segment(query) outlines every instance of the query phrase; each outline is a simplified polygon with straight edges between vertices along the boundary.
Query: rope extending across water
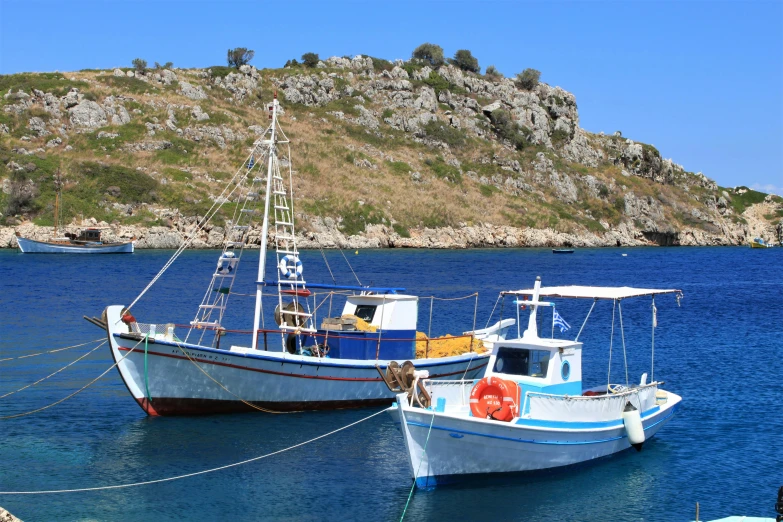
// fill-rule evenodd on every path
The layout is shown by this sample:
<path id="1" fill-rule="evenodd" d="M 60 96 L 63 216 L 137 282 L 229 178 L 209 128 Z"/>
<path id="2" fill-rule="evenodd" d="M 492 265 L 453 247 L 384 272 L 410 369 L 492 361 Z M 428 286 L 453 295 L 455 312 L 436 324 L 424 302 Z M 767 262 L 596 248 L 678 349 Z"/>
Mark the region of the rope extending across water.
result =
<path id="1" fill-rule="evenodd" d="M 246 464 L 283 453 L 306 445 L 340 432 L 366 421 L 384 412 L 385 408 L 359 420 L 344 426 L 308 440 L 283 449 L 241 461 L 209 469 L 166 478 L 117 485 L 55 490 L 21 491 L 0 491 L 0 495 L 28 495 L 69 493 L 99 491 L 126 488 L 168 482 L 211 473 Z"/>
<path id="2" fill-rule="evenodd" d="M 0 396 L 0 399 L 2 399 L 36 385 L 44 381 L 66 369 L 74 364 L 79 361 L 85 358 L 106 344 L 107 341 L 104 341 L 98 345 L 88 352 L 82 355 L 76 359 L 65 366 L 46 376 L 33 383 L 24 386 L 14 391 L 12 391 Z"/>
<path id="3" fill-rule="evenodd" d="M 97 377 L 81 388 L 63 398 L 56 401 L 50 404 L 37 409 L 22 413 L 0 417 L 0 420 L 6 420 L 20 417 L 46 410 L 69 399 L 80 393 L 96 382 L 104 376 L 111 370 L 132 353 L 135 349 L 142 341 L 139 341 L 136 345 L 129 350 L 128 353 L 123 356 Z"/>
<path id="4" fill-rule="evenodd" d="M 103 339 L 102 337 L 97 339 L 83 343 L 65 347 L 42 352 L 24 355 L 16 357 L 12 357 L 0 359 L 0 363 L 8 361 L 21 359 L 33 357 L 51 353 L 53 353 L 71 349 L 80 347 L 96 342 L 100 341 Z"/>

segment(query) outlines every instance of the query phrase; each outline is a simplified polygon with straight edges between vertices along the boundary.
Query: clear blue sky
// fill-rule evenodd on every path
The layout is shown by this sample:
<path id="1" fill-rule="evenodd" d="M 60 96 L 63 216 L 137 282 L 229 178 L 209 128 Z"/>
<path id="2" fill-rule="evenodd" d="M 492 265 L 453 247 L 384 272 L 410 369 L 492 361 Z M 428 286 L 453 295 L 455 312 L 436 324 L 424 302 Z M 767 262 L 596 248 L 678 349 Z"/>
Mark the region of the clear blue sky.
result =
<path id="1" fill-rule="evenodd" d="M 763 2 L 650 1 L 622 2 L 596 1 L 565 2 L 437 1 L 288 2 L 188 1 L 74 1 L 0 0 L 0 74 L 28 71 L 61 71 L 128 66 L 135 57 L 182 67 L 201 67 L 224 64 L 227 48 L 243 46 L 256 50 L 256 67 L 281 67 L 286 60 L 313 51 L 321 56 L 367 54 L 388 59 L 407 58 L 418 44 L 428 41 L 441 45 L 448 56 L 460 49 L 470 49 L 483 67 L 493 64 L 508 77 L 530 66 L 542 71 L 542 80 L 575 93 L 583 127 L 592 132 L 621 130 L 626 137 L 653 144 L 666 156 L 694 171 L 701 171 L 724 186 L 746 185 L 783 194 L 783 1 Z"/>

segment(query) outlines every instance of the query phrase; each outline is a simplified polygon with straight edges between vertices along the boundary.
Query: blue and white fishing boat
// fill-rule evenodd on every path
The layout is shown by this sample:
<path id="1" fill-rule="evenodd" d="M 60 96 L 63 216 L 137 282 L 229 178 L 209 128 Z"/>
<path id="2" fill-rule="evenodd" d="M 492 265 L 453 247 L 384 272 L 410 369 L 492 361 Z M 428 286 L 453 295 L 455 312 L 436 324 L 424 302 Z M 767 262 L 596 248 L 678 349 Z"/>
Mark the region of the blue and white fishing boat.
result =
<path id="1" fill-rule="evenodd" d="M 148 415 L 197 414 L 252 410 L 289 411 L 347 408 L 391 404 L 395 397 L 376 370 L 397 367 L 412 359 L 433 378 L 473 378 L 481 373 L 488 362 L 489 352 L 477 353 L 472 340 L 502 338 L 514 321 L 502 321 L 490 328 L 464 333 L 471 348 L 465 353 L 449 357 L 416 359 L 417 296 L 404 294 L 402 288 L 306 283 L 295 237 L 291 197 L 293 184 L 289 142 L 278 123 L 279 105 L 277 99 L 269 106 L 270 125 L 216 202 L 238 201 L 225 243 L 197 313 L 189 325 L 137 321 L 130 311 L 135 304 L 108 306 L 102 318 L 90 320 L 107 331 L 110 348 L 120 374 L 131 395 Z M 226 331 L 224 315 L 247 240 L 253 216 L 260 213 L 263 217 L 255 303 L 247 343 L 226 346 L 221 340 Z M 332 295 L 348 293 L 339 316 L 317 311 L 325 302 L 323 297 L 317 303 L 313 289 L 326 292 L 330 309 Z M 266 266 L 268 233 L 271 226 L 277 260 L 270 278 Z M 264 304 L 275 306 L 274 326 L 264 325 Z M 185 242 L 154 280 L 177 258 L 189 241 Z M 255 174 L 266 165 L 266 175 Z M 207 214 L 213 217 L 217 207 Z"/>
<path id="2" fill-rule="evenodd" d="M 530 312 L 527 330 L 515 339 L 496 340 L 492 345 L 492 354 L 482 378 L 477 380 L 429 380 L 426 369 L 413 369 L 411 379 L 389 379 L 399 391 L 396 404 L 388 410 L 399 426 L 409 458 L 410 471 L 417 487 L 430 487 L 468 475 L 535 471 L 577 464 L 607 456 L 634 447 L 638 449 L 670 420 L 680 405 L 681 397 L 660 387 L 663 383 L 642 375 L 638 384 L 631 384 L 626 367 L 624 384 L 608 384 L 585 390 L 582 384 L 582 343 L 577 341 L 539 337 L 537 327 L 539 308 L 554 305 L 541 297 L 593 299 L 593 308 L 600 299 L 612 300 L 622 316 L 621 301 L 633 297 L 652 296 L 654 361 L 655 295 L 674 293 L 679 303 L 680 290 L 588 287 L 577 286 L 541 288 L 539 277 L 533 289 L 503 292 L 516 298 Z M 518 299 L 532 296 L 530 302 Z"/>
<path id="3" fill-rule="evenodd" d="M 16 239 L 19 250 L 23 253 L 54 254 L 89 254 L 134 253 L 134 242 L 112 243 L 106 243 L 101 240 L 99 229 L 88 228 L 81 231 L 78 236 L 70 237 L 54 237 L 46 241 L 39 241 L 21 237 L 17 235 Z"/>
<path id="4" fill-rule="evenodd" d="M 16 237 L 17 245 L 21 253 L 52 254 L 87 254 L 110 253 L 134 253 L 134 242 L 108 243 L 103 242 L 101 238 L 101 230 L 97 228 L 88 228 L 81 230 L 78 235 L 69 233 L 59 234 L 64 228 L 62 224 L 63 219 L 62 192 L 63 182 L 58 168 L 54 176 L 55 195 L 54 212 L 54 234 L 46 241 L 40 241 L 21 237 L 17 232 Z"/>

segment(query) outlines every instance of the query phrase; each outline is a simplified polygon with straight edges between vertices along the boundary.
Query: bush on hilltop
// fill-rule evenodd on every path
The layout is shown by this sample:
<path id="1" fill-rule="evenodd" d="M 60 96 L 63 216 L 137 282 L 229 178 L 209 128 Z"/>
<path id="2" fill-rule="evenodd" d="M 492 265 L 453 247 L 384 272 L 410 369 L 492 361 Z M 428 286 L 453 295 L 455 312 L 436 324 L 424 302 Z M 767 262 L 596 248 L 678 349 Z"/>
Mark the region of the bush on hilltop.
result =
<path id="1" fill-rule="evenodd" d="M 227 54 L 227 62 L 229 67 L 233 67 L 238 68 L 249 63 L 253 59 L 254 55 L 254 51 L 246 48 L 240 48 L 228 49 Z"/>
<path id="2" fill-rule="evenodd" d="M 312 68 L 316 67 L 320 59 L 317 53 L 308 52 L 301 56 L 302 63 L 307 67 Z"/>
<path id="3" fill-rule="evenodd" d="M 471 51 L 462 49 L 464 50 L 459 50 L 455 53 L 454 58 L 449 60 L 449 63 L 463 70 L 476 73 L 480 73 L 480 67 L 477 59 L 472 55 Z"/>
<path id="4" fill-rule="evenodd" d="M 147 61 L 140 58 L 136 58 L 132 61 L 132 65 L 135 70 L 136 74 L 143 74 L 145 73 L 147 68 Z"/>
<path id="5" fill-rule="evenodd" d="M 412 54 L 412 58 L 418 60 L 425 62 L 434 67 L 437 67 L 445 63 L 443 51 L 442 47 L 435 44 L 425 43 L 417 47 Z"/>
<path id="6" fill-rule="evenodd" d="M 540 71 L 531 68 L 527 68 L 522 72 L 517 74 L 516 78 L 515 83 L 518 87 L 527 90 L 532 90 L 538 85 L 541 73 Z"/>

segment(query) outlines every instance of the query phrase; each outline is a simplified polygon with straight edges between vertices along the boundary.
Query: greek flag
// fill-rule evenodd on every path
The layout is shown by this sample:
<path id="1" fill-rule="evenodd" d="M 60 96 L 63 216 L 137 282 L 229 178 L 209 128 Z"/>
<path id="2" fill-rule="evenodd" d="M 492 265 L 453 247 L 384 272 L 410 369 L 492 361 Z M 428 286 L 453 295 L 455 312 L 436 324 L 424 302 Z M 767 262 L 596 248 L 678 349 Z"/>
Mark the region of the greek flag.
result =
<path id="1" fill-rule="evenodd" d="M 553 328 L 556 326 L 560 328 L 560 332 L 562 333 L 570 329 L 570 325 L 563 319 L 557 311 L 553 307 Z"/>
<path id="2" fill-rule="evenodd" d="M 251 154 L 251 158 L 249 159 L 248 166 L 248 170 L 249 170 L 253 168 L 255 163 L 254 162 L 254 158 Z"/>

